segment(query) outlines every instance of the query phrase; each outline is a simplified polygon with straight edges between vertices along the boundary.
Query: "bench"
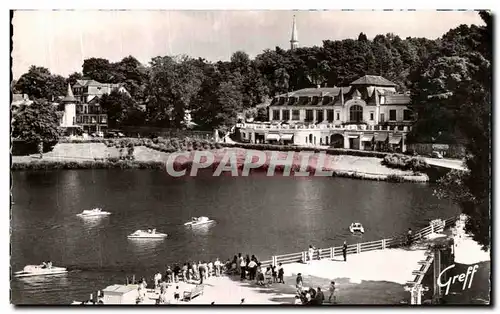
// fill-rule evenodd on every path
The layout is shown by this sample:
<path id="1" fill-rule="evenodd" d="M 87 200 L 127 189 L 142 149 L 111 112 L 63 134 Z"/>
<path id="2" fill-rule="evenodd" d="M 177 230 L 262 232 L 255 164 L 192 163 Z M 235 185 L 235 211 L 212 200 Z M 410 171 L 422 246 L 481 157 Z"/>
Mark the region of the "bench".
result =
<path id="1" fill-rule="evenodd" d="M 196 285 L 195 287 L 190 290 L 192 291 L 184 291 L 183 294 L 183 299 L 186 300 L 190 301 L 190 300 L 199 295 L 203 295 L 204 286 L 202 285 Z"/>

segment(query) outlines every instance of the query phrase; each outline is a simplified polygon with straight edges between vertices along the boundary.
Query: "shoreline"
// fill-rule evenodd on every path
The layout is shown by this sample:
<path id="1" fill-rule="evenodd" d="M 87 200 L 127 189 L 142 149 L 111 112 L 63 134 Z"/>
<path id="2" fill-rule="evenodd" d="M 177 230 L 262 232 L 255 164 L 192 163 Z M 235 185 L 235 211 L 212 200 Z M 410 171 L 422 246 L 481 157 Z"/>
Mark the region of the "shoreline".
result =
<path id="1" fill-rule="evenodd" d="M 92 169 L 96 170 L 117 169 L 129 170 L 133 169 L 144 170 L 162 170 L 166 172 L 166 163 L 155 161 L 121 160 L 117 161 L 99 160 L 84 160 L 80 161 L 70 160 L 35 160 L 28 162 L 13 161 L 11 165 L 11 171 L 39 171 L 62 170 L 88 170 Z M 365 180 L 395 182 L 403 182 L 424 183 L 429 181 L 428 177 L 424 175 L 406 175 L 369 173 L 360 171 L 346 171 L 330 169 L 331 173 L 330 177 L 347 178 Z M 267 172 L 269 165 L 265 165 L 258 168 L 249 170 L 248 174 L 242 174 L 245 164 L 238 164 L 238 176 L 247 176 L 256 173 Z M 192 162 L 186 162 L 173 164 L 175 171 L 187 170 L 183 176 L 188 176 L 192 170 Z M 284 175 L 284 167 L 279 165 L 275 166 L 275 171 L 276 175 L 287 176 L 293 177 L 295 173 L 299 170 L 300 165 L 291 165 L 290 175 Z M 316 168 L 309 166 L 306 171 L 309 176 L 315 176 Z M 220 164 L 216 161 L 211 169 L 201 170 L 206 171 L 215 170 Z"/>
<path id="2" fill-rule="evenodd" d="M 183 176 L 190 175 L 192 170 L 202 169 L 216 171 L 219 167 L 219 175 L 222 168 L 231 175 L 228 165 L 237 168 L 237 176 L 245 176 L 253 172 L 262 172 L 270 170 L 273 174 L 285 176 L 306 176 L 302 174 L 294 175 L 300 171 L 306 171 L 311 177 L 321 171 L 330 172 L 327 176 L 380 181 L 397 182 L 409 182 L 420 183 L 429 182 L 429 177 L 425 174 L 416 174 L 411 171 L 390 168 L 381 164 L 382 158 L 361 156 L 322 154 L 311 151 L 303 151 L 309 156 L 307 161 L 303 164 L 301 151 L 295 151 L 293 158 L 286 163 L 286 167 L 270 159 L 275 158 L 283 161 L 289 152 L 237 148 L 205 149 L 181 152 L 176 154 L 186 154 L 172 159 L 173 153 L 162 152 L 145 146 L 134 146 L 133 159 L 121 159 L 119 149 L 101 143 L 83 144 L 57 144 L 53 152 L 44 154 L 44 158 L 40 159 L 36 156 L 12 156 L 11 163 L 11 171 L 70 170 L 101 169 L 143 169 L 167 171 L 167 166 L 176 171 L 187 170 Z M 214 161 L 209 165 L 202 163 L 203 159 L 195 161 L 193 157 L 195 152 L 210 153 L 214 155 Z M 256 156 L 257 152 L 265 155 L 265 162 L 256 168 L 249 166 Z M 224 155 L 235 155 L 233 159 L 224 158 Z M 284 172 L 285 168 L 289 168 L 289 174 Z M 275 171 L 268 169 L 274 167 Z M 318 159 L 322 155 L 323 160 Z"/>

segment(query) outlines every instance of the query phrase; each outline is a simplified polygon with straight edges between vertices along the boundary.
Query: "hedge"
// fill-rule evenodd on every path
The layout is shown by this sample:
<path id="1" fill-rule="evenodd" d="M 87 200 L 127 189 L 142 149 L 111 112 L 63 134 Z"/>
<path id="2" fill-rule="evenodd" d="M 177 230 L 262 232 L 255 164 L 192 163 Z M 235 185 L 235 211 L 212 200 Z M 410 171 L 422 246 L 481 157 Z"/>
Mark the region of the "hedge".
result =
<path id="1" fill-rule="evenodd" d="M 330 155 L 344 155 L 359 156 L 370 157 L 383 158 L 391 153 L 372 151 L 357 150 L 334 148 L 320 148 L 310 147 L 288 146 L 284 145 L 262 144 L 235 143 L 221 143 L 221 146 L 226 147 L 232 147 L 248 149 L 257 150 L 284 151 L 288 151 L 301 152 L 308 151 L 318 153 L 323 151 Z"/>
<path id="2" fill-rule="evenodd" d="M 396 169 L 406 170 L 410 170 L 414 172 L 419 172 L 424 171 L 429 168 L 429 166 L 424 159 L 416 157 L 411 157 L 403 155 L 394 154 L 385 156 L 381 163 L 385 166 Z"/>

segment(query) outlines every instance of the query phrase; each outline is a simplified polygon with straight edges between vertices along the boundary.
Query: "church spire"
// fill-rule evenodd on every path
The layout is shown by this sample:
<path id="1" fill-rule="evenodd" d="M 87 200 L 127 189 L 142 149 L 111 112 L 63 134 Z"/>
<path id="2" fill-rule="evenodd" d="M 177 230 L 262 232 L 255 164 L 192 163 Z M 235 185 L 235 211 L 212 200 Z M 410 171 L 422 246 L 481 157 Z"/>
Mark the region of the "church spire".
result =
<path id="1" fill-rule="evenodd" d="M 291 48 L 292 50 L 298 48 L 298 44 L 299 44 L 298 40 L 298 36 L 296 24 L 295 15 L 293 16 L 292 33 L 290 43 L 291 44 Z"/>

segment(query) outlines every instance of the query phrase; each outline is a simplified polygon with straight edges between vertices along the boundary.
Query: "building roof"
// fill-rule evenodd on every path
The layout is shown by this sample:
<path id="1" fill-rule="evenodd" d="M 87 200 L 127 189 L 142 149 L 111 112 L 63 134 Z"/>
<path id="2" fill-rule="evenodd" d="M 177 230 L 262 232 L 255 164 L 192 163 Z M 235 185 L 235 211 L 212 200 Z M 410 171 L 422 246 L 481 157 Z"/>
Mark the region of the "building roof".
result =
<path id="1" fill-rule="evenodd" d="M 74 96 L 70 85 L 68 82 L 68 86 L 66 95 L 62 100 L 62 102 L 68 102 L 66 103 L 75 102 L 77 101 Z"/>
<path id="2" fill-rule="evenodd" d="M 360 85 L 381 86 L 386 86 L 393 87 L 397 86 L 396 84 L 386 79 L 381 76 L 367 75 L 366 75 L 351 83 L 351 85 Z"/>
<path id="3" fill-rule="evenodd" d="M 311 97 L 315 96 L 322 97 L 328 96 L 333 97 L 339 95 L 342 89 L 343 94 L 347 94 L 351 89 L 351 87 L 320 87 L 318 88 L 307 88 L 291 92 L 287 94 L 282 94 L 275 97 Z"/>
<path id="4" fill-rule="evenodd" d="M 119 294 L 124 294 L 134 290 L 137 290 L 138 286 L 136 285 L 122 285 L 117 284 L 109 286 L 102 290 L 102 292 L 109 292 Z"/>
<path id="5" fill-rule="evenodd" d="M 79 87 L 83 87 L 93 85 L 103 85 L 103 84 L 94 80 L 77 80 L 77 81 L 74 86 Z"/>
<path id="6" fill-rule="evenodd" d="M 403 94 L 393 94 L 395 95 L 390 95 L 386 96 L 385 103 L 385 104 L 390 105 L 397 105 L 395 104 L 402 105 L 406 105 L 410 103 L 411 98 L 409 95 Z"/>

